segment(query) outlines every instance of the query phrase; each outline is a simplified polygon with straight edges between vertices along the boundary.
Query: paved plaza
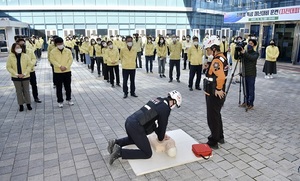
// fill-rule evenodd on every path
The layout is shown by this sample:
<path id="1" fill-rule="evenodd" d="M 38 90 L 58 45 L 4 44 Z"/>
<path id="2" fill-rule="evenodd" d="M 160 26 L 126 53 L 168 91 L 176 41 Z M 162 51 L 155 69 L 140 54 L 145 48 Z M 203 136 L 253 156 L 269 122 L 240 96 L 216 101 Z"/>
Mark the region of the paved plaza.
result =
<path id="1" fill-rule="evenodd" d="M 278 73 L 273 79 L 265 80 L 262 71 L 263 61 L 259 60 L 258 66 L 258 75 L 256 81 L 256 93 L 254 109 L 247 112 L 242 108 L 238 107 L 239 97 L 239 84 L 232 85 L 222 111 L 223 122 L 226 142 L 218 150 L 214 150 L 214 156 L 210 159 L 187 164 L 136 177 L 127 160 L 116 160 L 112 166 L 108 165 L 109 155 L 106 149 L 108 139 L 125 136 L 124 123 L 127 117 L 146 103 L 149 99 L 159 96 L 166 96 L 167 92 L 174 89 L 180 91 L 183 97 L 182 108 L 172 110 L 169 123 L 168 130 L 181 129 L 200 142 L 206 142 L 209 131 L 206 118 L 206 110 L 205 97 L 203 91 L 188 91 L 188 70 L 181 70 L 181 84 L 174 81 L 168 84 L 168 78 L 159 78 L 157 71 L 157 61 L 154 62 L 154 74 L 147 74 L 143 64 L 143 69 L 137 69 L 136 82 L 136 94 L 140 97 L 136 98 L 130 96 L 124 100 L 121 87 L 112 88 L 102 77 L 98 78 L 97 73 L 91 74 L 87 67 L 75 61 L 72 67 L 72 99 L 75 105 L 58 108 L 55 91 L 52 86 L 52 74 L 47 58 L 40 60 L 36 68 L 39 96 L 42 104 L 32 103 L 33 110 L 29 111 L 19 112 L 15 90 L 9 74 L 5 67 L 6 57 L 0 57 L 0 181 L 54 181 L 58 180 L 67 181 L 91 181 L 96 180 L 103 181 L 116 180 L 121 181 L 134 180 L 138 181 L 151 180 L 167 180 L 171 181 L 196 180 L 215 181 L 213 180 L 244 181 L 252 180 L 263 181 L 273 180 L 280 181 L 299 181 L 300 151 L 300 67 L 282 63 L 278 65 Z"/>

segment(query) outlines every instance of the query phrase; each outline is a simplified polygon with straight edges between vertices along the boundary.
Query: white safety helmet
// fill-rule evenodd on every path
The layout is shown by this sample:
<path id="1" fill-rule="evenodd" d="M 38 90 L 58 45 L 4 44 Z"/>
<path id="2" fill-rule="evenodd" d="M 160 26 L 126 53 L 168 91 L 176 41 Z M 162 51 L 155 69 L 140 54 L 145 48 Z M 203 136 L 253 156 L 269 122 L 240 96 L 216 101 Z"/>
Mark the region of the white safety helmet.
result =
<path id="1" fill-rule="evenodd" d="M 172 91 L 168 93 L 168 97 L 169 97 L 174 100 L 175 100 L 175 102 L 178 108 L 181 106 L 182 101 L 182 97 L 180 93 L 181 92 L 179 92 L 175 90 Z M 171 108 L 172 110 L 175 106 L 175 103 Z"/>
<path id="2" fill-rule="evenodd" d="M 221 42 L 219 38 L 216 36 L 214 35 L 210 37 L 204 42 L 204 47 L 205 49 L 210 48 L 214 45 L 220 46 Z"/>

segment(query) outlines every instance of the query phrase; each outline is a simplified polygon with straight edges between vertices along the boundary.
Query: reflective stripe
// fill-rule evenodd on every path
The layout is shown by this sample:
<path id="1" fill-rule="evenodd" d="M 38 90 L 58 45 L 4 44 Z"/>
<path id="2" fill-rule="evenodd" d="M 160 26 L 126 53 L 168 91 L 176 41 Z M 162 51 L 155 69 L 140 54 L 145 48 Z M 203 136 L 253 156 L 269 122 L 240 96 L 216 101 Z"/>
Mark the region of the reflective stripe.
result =
<path id="1" fill-rule="evenodd" d="M 219 61 L 220 59 L 224 64 L 225 61 L 226 60 L 222 57 L 219 57 Z"/>
<path id="2" fill-rule="evenodd" d="M 168 104 L 168 103 L 165 99 L 164 102 L 167 106 Z"/>
<path id="3" fill-rule="evenodd" d="M 147 105 L 144 105 L 145 108 L 149 110 L 151 109 L 151 107 Z"/>
<path id="4" fill-rule="evenodd" d="M 213 81 L 213 78 L 211 78 L 205 77 L 205 79 L 209 81 Z"/>

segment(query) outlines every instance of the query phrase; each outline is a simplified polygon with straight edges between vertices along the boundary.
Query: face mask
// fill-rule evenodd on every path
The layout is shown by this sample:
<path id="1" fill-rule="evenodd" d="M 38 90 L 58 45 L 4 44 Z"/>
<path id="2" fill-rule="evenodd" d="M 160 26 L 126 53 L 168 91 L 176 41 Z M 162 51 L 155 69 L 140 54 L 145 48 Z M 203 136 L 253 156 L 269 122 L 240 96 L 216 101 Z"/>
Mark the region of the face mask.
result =
<path id="1" fill-rule="evenodd" d="M 127 46 L 130 47 L 132 46 L 132 42 L 127 42 Z"/>
<path id="2" fill-rule="evenodd" d="M 90 40 L 87 39 L 84 41 L 88 42 Z"/>
<path id="3" fill-rule="evenodd" d="M 163 43 L 164 41 L 165 40 L 160 40 L 160 43 Z"/>
<path id="4" fill-rule="evenodd" d="M 194 42 L 193 41 L 194 45 L 198 45 L 198 42 Z"/>
<path id="5" fill-rule="evenodd" d="M 125 39 L 122 39 L 123 42 L 125 42 Z"/>
<path id="6" fill-rule="evenodd" d="M 253 47 L 251 45 L 247 45 L 247 50 L 249 51 L 253 50 Z"/>
<path id="7" fill-rule="evenodd" d="M 97 42 L 91 42 L 92 46 L 93 45 Z"/>
<path id="8" fill-rule="evenodd" d="M 222 39 L 222 41 L 225 41 L 227 39 Z"/>
<path id="9" fill-rule="evenodd" d="M 103 46 L 106 47 L 108 45 L 105 43 L 103 43 Z"/>
<path id="10" fill-rule="evenodd" d="M 256 39 L 256 37 L 251 37 L 251 39 Z"/>
<path id="11" fill-rule="evenodd" d="M 174 41 L 172 42 L 176 42 L 176 38 L 171 39 Z"/>
<path id="12" fill-rule="evenodd" d="M 191 39 L 189 38 L 185 39 L 188 41 Z"/>
<path id="13" fill-rule="evenodd" d="M 242 40 L 237 40 L 237 42 L 242 42 Z"/>
<path id="14" fill-rule="evenodd" d="M 213 60 L 214 56 L 213 55 L 209 55 L 208 58 L 208 62 L 211 62 Z"/>
<path id="15" fill-rule="evenodd" d="M 20 48 L 16 48 L 15 51 L 18 55 L 19 54 L 22 52 L 22 49 Z"/>
<path id="16" fill-rule="evenodd" d="M 96 43 L 101 44 L 101 41 L 99 41 Z"/>
<path id="17" fill-rule="evenodd" d="M 148 39 L 148 43 L 151 43 L 153 41 L 149 40 Z"/>
<path id="18" fill-rule="evenodd" d="M 271 42 L 270 45 L 275 45 L 274 42 Z"/>
<path id="19" fill-rule="evenodd" d="M 64 48 L 64 45 L 57 45 L 57 48 L 61 50 Z"/>
<path id="20" fill-rule="evenodd" d="M 112 49 L 113 47 L 113 45 L 109 45 L 109 48 Z"/>

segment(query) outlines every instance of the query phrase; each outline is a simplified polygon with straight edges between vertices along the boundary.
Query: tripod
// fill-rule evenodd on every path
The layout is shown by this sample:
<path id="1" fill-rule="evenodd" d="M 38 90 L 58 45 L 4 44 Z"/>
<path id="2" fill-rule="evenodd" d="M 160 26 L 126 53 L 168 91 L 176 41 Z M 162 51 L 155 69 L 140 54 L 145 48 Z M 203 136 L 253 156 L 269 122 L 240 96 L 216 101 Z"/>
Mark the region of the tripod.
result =
<path id="1" fill-rule="evenodd" d="M 246 83 L 245 78 L 245 71 L 244 60 L 243 58 L 239 56 L 236 63 L 230 79 L 229 84 L 226 91 L 226 96 L 227 96 L 231 85 L 234 77 L 235 76 L 239 75 L 240 76 L 239 87 L 239 101 L 238 103 L 240 107 L 242 106 L 241 103 L 241 91 L 243 87 L 244 99 L 245 101 L 247 97 Z M 236 75 L 235 73 L 237 69 L 238 65 L 239 67 L 239 71 Z M 248 107 L 246 105 L 245 109 L 246 113 L 248 111 Z"/>

